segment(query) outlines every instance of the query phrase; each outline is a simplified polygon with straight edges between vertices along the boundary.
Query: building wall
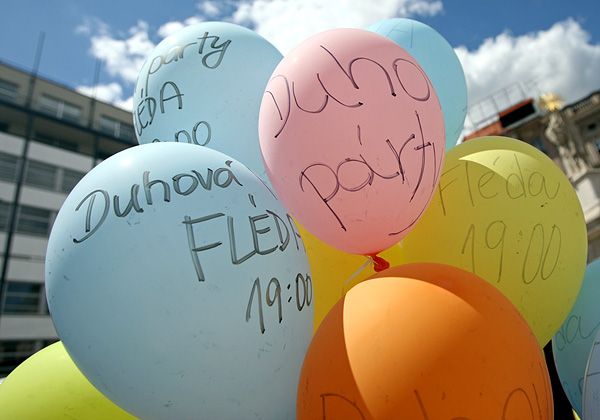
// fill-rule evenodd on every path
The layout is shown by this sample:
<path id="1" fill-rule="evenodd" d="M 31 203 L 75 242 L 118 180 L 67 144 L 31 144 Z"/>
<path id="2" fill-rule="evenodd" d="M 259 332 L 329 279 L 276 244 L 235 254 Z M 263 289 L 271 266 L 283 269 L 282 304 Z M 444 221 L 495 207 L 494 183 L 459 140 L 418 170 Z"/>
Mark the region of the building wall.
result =
<path id="1" fill-rule="evenodd" d="M 16 68 L 0 63 L 0 263 L 4 264 L 4 252 L 6 241 L 12 236 L 0 316 L 0 377 L 4 376 L 32 353 L 57 340 L 57 336 L 48 312 L 44 287 L 44 261 L 51 226 L 62 204 L 73 187 L 96 163 L 119 151 L 136 144 L 130 113 L 110 105 L 96 101 L 66 87 L 44 79 L 35 79 L 31 103 L 27 101 L 31 75 Z M 11 236 L 8 231 L 10 210 L 14 207 L 15 189 L 20 182 L 21 188 L 16 212 L 16 224 Z M 27 133 L 31 133 L 27 154 L 23 155 Z M 20 163 L 24 164 L 24 177 L 19 181 L 18 176 Z"/>

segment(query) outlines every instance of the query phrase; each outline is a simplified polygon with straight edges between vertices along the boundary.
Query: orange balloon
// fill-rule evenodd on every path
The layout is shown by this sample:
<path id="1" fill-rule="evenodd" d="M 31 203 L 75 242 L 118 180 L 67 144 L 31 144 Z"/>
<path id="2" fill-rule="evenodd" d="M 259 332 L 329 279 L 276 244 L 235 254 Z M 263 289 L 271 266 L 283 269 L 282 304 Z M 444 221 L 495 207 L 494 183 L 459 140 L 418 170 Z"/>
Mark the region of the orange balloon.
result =
<path id="1" fill-rule="evenodd" d="M 425 263 L 393 267 L 352 288 L 332 309 L 314 336 L 303 365 L 298 391 L 297 420 L 369 420 L 373 419 L 442 420 L 553 420 L 552 394 L 546 365 L 536 339 L 527 324 L 510 301 L 492 286 L 473 274 L 451 266 Z"/>

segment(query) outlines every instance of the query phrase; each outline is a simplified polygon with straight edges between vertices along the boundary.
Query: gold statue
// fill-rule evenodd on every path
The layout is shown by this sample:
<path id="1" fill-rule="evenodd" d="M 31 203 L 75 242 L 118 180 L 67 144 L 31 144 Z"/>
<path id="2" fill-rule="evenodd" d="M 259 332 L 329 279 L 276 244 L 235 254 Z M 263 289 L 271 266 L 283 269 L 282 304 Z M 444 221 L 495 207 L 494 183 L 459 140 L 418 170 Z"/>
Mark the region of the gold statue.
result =
<path id="1" fill-rule="evenodd" d="M 550 92 L 541 95 L 539 99 L 539 104 L 541 108 L 549 112 L 553 112 L 558 111 L 564 106 L 564 102 L 560 96 L 554 93 Z"/>
<path id="2" fill-rule="evenodd" d="M 559 109 L 550 113 L 547 127 L 545 131 L 545 135 L 548 140 L 557 147 L 566 175 L 571 178 L 579 174 L 585 166 L 585 164 L 577 149 L 575 144 L 569 137 L 567 126 L 563 116 Z"/>

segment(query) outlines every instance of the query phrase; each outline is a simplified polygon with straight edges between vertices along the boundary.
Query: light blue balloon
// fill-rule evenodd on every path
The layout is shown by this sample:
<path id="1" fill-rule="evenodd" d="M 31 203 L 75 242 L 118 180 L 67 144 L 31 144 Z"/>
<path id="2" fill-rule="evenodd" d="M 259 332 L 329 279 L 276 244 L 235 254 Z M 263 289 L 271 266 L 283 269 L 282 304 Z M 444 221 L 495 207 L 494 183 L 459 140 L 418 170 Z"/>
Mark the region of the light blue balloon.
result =
<path id="1" fill-rule="evenodd" d="M 599 330 L 600 324 L 600 260 L 596 260 L 587 266 L 585 276 L 577 299 L 571 311 L 563 324 L 552 340 L 552 346 L 556 367 L 564 390 L 572 406 L 578 414 L 582 416 L 582 398 L 583 386 L 586 364 L 596 335 Z"/>
<path id="2" fill-rule="evenodd" d="M 204 22 L 184 28 L 160 42 L 148 57 L 139 74 L 133 98 L 134 105 L 133 116 L 137 137 L 140 144 L 158 141 L 174 141 L 197 144 L 218 150 L 234 158 L 247 166 L 264 180 L 268 179 L 264 169 L 258 138 L 258 115 L 265 87 L 273 71 L 282 58 L 281 53 L 265 39 L 251 30 L 234 24 L 222 22 Z"/>
<path id="3" fill-rule="evenodd" d="M 583 414 L 582 418 L 585 420 L 591 419 L 592 420 L 600 418 L 600 331 L 594 339 L 592 348 L 590 352 L 586 367 L 582 401 L 583 410 Z"/>
<path id="4" fill-rule="evenodd" d="M 400 46 L 416 59 L 429 78 L 437 94 L 444 117 L 446 136 L 446 151 L 455 146 L 462 131 L 467 110 L 467 89 L 464 73 L 459 60 L 450 44 L 436 31 L 427 25 L 410 19 L 400 18 L 396 18 L 381 21 L 370 26 L 368 30 L 386 37 Z"/>
<path id="5" fill-rule="evenodd" d="M 46 289 L 49 306 L 58 334 L 72 358 L 93 385 L 122 408 L 143 419 L 295 419 L 297 379 L 312 334 L 313 316 L 312 282 L 305 250 L 293 221 L 261 180 L 242 164 L 215 150 L 182 143 L 156 143 L 131 148 L 111 157 L 89 172 L 68 196 L 57 217 L 49 241 L 46 260 Z"/>

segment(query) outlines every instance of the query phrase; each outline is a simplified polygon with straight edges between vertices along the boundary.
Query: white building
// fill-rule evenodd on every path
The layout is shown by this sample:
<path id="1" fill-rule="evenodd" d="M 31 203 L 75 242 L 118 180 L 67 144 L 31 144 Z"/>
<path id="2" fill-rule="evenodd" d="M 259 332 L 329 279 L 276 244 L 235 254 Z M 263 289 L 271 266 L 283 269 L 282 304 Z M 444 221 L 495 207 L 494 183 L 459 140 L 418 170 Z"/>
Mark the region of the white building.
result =
<path id="1" fill-rule="evenodd" d="M 0 268 L 7 274 L 0 282 L 4 288 L 0 296 L 0 377 L 4 376 L 26 358 L 43 347 L 58 339 L 48 312 L 44 291 L 44 262 L 49 233 L 56 215 L 68 193 L 87 171 L 103 159 L 136 143 L 130 113 L 83 95 L 69 88 L 4 63 L 0 63 Z M 16 210 L 12 232 L 10 230 L 12 208 Z M 9 257 L 5 258 L 6 242 L 10 242 Z M 14 207 L 17 188 L 19 199 Z M 21 162 L 24 166 L 19 180 Z"/>

